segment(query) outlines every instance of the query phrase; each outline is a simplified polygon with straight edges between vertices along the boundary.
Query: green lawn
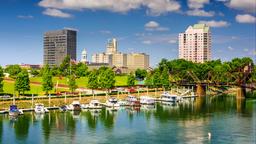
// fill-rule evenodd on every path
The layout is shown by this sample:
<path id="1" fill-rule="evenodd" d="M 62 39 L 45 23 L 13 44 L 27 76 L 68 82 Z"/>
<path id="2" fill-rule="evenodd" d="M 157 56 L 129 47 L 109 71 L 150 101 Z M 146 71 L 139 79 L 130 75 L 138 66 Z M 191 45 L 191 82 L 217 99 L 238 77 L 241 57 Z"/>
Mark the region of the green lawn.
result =
<path id="1" fill-rule="evenodd" d="M 32 84 L 30 85 L 31 89 L 30 91 L 26 92 L 26 94 L 39 94 L 41 95 L 45 93 L 42 90 L 42 89 L 41 85 L 36 85 Z M 7 93 L 13 94 L 14 92 L 14 82 L 4 81 L 4 92 Z M 115 86 L 124 86 L 126 85 L 127 77 L 128 76 L 116 76 L 116 82 Z M 80 87 L 86 87 L 88 80 L 88 78 L 86 77 L 82 77 L 78 79 L 77 78 L 76 82 L 79 88 Z M 68 83 L 67 78 L 63 77 L 64 78 L 54 77 L 53 80 L 55 86 L 58 81 L 59 84 L 63 84 L 67 85 Z M 34 82 L 42 82 L 42 78 L 40 77 L 33 77 L 29 79 L 31 80 L 29 81 Z M 68 91 L 68 89 L 66 88 L 58 88 L 58 91 Z M 54 90 L 50 91 L 53 92 L 54 92 Z"/>

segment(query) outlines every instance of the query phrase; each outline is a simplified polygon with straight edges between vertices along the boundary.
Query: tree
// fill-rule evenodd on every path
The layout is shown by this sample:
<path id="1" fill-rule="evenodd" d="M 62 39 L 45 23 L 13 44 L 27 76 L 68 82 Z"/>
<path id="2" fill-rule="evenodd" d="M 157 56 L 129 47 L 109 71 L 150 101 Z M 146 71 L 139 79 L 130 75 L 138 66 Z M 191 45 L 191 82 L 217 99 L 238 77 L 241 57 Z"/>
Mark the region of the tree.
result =
<path id="1" fill-rule="evenodd" d="M 131 87 L 135 85 L 135 77 L 133 73 L 130 73 L 128 76 L 127 80 L 127 84 L 130 88 Z"/>
<path id="2" fill-rule="evenodd" d="M 6 67 L 5 70 L 6 73 L 10 73 L 9 74 L 11 78 L 16 78 L 16 77 L 22 70 L 19 65 L 10 65 Z"/>
<path id="3" fill-rule="evenodd" d="M 39 71 L 35 69 L 31 69 L 30 72 L 31 75 L 34 76 L 38 76 L 39 75 Z"/>
<path id="4" fill-rule="evenodd" d="M 15 82 L 15 91 L 18 91 L 19 96 L 22 91 L 24 96 L 25 91 L 29 91 L 30 89 L 30 82 L 28 72 L 26 70 L 22 70 L 17 76 Z"/>
<path id="5" fill-rule="evenodd" d="M 153 74 L 153 79 L 152 77 L 153 85 L 154 87 L 158 88 L 161 84 L 161 77 L 160 79 L 161 75 L 159 69 L 156 69 Z"/>
<path id="6" fill-rule="evenodd" d="M 77 77 L 83 77 L 87 75 L 88 68 L 87 65 L 81 62 L 77 64 L 75 73 Z"/>
<path id="7" fill-rule="evenodd" d="M 47 93 L 53 89 L 53 87 L 52 74 L 50 69 L 48 65 L 47 64 L 44 68 L 42 79 L 42 88 L 44 92 L 45 90 L 46 94 L 47 95 L 49 94 Z"/>
<path id="8" fill-rule="evenodd" d="M 92 92 L 94 96 L 94 89 L 97 89 L 99 87 L 98 82 L 98 77 L 97 70 L 92 70 L 94 71 L 91 71 L 88 77 L 88 81 L 87 86 L 88 88 L 92 89 Z"/>
<path id="9" fill-rule="evenodd" d="M 168 88 L 170 83 L 169 82 L 169 72 L 167 67 L 164 67 L 161 75 L 161 84 L 164 89 Z"/>
<path id="10" fill-rule="evenodd" d="M 4 75 L 2 67 L 0 65 L 0 92 L 3 92 L 3 83 Z"/>
<path id="11" fill-rule="evenodd" d="M 146 70 L 138 69 L 135 71 L 135 75 L 137 79 L 143 80 L 147 75 L 147 71 Z"/>
<path id="12" fill-rule="evenodd" d="M 69 76 L 69 80 L 68 85 L 69 85 L 69 89 L 72 93 L 76 90 L 78 86 L 76 84 L 76 79 L 74 75 L 70 75 L 72 76 Z"/>
<path id="13" fill-rule="evenodd" d="M 103 89 L 107 89 L 108 93 L 109 91 L 109 90 L 113 88 L 115 84 L 115 73 L 111 70 L 113 69 L 107 68 L 103 68 L 105 69 L 104 71 L 102 70 L 101 69 L 98 77 L 99 83 L 99 87 Z"/>
<path id="14" fill-rule="evenodd" d="M 65 76 L 69 75 L 70 73 L 70 56 L 68 56 L 70 55 L 66 56 L 60 65 L 59 69 L 60 71 L 60 75 Z"/>
<path id="15" fill-rule="evenodd" d="M 148 87 L 152 87 L 153 86 L 153 82 L 152 75 L 151 73 L 148 73 L 145 80 L 145 85 Z"/>

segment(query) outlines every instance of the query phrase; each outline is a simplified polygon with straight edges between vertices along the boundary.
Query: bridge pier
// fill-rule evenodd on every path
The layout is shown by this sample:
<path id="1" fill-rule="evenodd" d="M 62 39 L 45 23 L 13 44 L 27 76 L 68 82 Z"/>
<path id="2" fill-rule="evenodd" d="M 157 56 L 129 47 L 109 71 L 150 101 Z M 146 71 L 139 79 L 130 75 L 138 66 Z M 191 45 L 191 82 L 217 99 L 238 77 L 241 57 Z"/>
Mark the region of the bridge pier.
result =
<path id="1" fill-rule="evenodd" d="M 245 98 L 246 94 L 246 88 L 244 87 L 238 87 L 237 89 L 237 93 L 236 97 L 239 98 Z"/>
<path id="2" fill-rule="evenodd" d="M 205 88 L 201 85 L 203 84 L 197 84 L 196 87 L 196 95 L 199 96 L 205 96 L 206 94 Z"/>

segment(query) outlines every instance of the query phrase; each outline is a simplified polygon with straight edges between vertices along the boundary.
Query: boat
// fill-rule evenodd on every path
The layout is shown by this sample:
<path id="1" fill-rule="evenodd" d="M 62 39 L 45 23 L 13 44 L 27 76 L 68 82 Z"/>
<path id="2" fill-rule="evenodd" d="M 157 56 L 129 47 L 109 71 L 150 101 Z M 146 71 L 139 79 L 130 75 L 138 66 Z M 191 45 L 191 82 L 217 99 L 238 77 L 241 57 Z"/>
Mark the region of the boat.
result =
<path id="1" fill-rule="evenodd" d="M 9 116 L 17 116 L 21 113 L 20 112 L 16 105 L 10 105 L 9 114 Z"/>
<path id="2" fill-rule="evenodd" d="M 85 109 L 101 109 L 102 107 L 101 103 L 97 100 L 91 100 L 90 103 L 84 106 Z"/>
<path id="3" fill-rule="evenodd" d="M 107 107 L 118 108 L 120 107 L 120 104 L 119 104 L 117 99 L 113 97 L 111 98 L 110 98 L 106 101 L 106 105 Z"/>
<path id="4" fill-rule="evenodd" d="M 35 113 L 40 114 L 41 114 L 45 113 L 45 109 L 43 104 L 39 103 L 37 103 L 36 105 L 35 103 L 35 108 L 34 109 Z"/>
<path id="5" fill-rule="evenodd" d="M 165 93 L 161 94 L 160 100 L 164 102 L 177 102 L 178 100 L 178 96 L 176 95 L 172 95 L 167 92 L 163 92 Z"/>
<path id="6" fill-rule="evenodd" d="M 146 96 L 141 96 L 140 99 L 140 103 L 146 105 L 154 105 L 155 103 L 155 102 L 154 98 L 153 98 Z"/>
<path id="7" fill-rule="evenodd" d="M 69 110 L 68 107 L 69 106 L 64 105 L 60 107 L 59 106 L 60 111 L 64 112 Z"/>
<path id="8" fill-rule="evenodd" d="M 81 106 L 79 101 L 73 101 L 71 105 L 70 106 L 71 110 L 76 111 L 80 111 L 81 110 Z"/>
<path id="9" fill-rule="evenodd" d="M 123 100 L 119 101 L 118 100 L 118 104 L 121 106 L 127 106 L 128 104 L 128 102 Z"/>
<path id="10" fill-rule="evenodd" d="M 134 96 L 130 95 L 129 95 L 126 97 L 126 101 L 130 102 L 134 102 L 139 100 Z"/>

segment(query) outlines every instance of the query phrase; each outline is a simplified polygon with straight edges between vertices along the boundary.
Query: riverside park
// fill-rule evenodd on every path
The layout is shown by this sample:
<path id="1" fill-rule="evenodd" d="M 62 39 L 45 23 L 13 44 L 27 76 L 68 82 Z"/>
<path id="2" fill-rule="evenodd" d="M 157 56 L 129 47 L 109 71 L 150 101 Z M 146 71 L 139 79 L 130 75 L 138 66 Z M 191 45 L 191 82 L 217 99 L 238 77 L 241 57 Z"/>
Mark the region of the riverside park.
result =
<path id="1" fill-rule="evenodd" d="M 103 67 L 97 70 L 88 70 L 85 64 L 74 64 L 65 60 L 60 67 L 54 68 L 46 66 L 38 70 L 27 70 L 15 65 L 0 69 L 1 83 L 2 89 L 0 107 L 1 112 L 0 117 L 0 143 L 83 143 L 86 139 L 86 143 L 169 143 L 170 139 L 174 143 L 223 143 L 255 143 L 256 127 L 255 70 L 253 62 L 250 58 L 236 58 L 229 62 L 222 62 L 218 60 L 201 63 L 195 63 L 184 60 L 169 60 L 163 59 L 153 71 L 147 71 L 138 69 L 133 73 L 122 75 L 116 74 L 111 68 Z M 10 74 L 4 78 L 4 72 Z"/>

